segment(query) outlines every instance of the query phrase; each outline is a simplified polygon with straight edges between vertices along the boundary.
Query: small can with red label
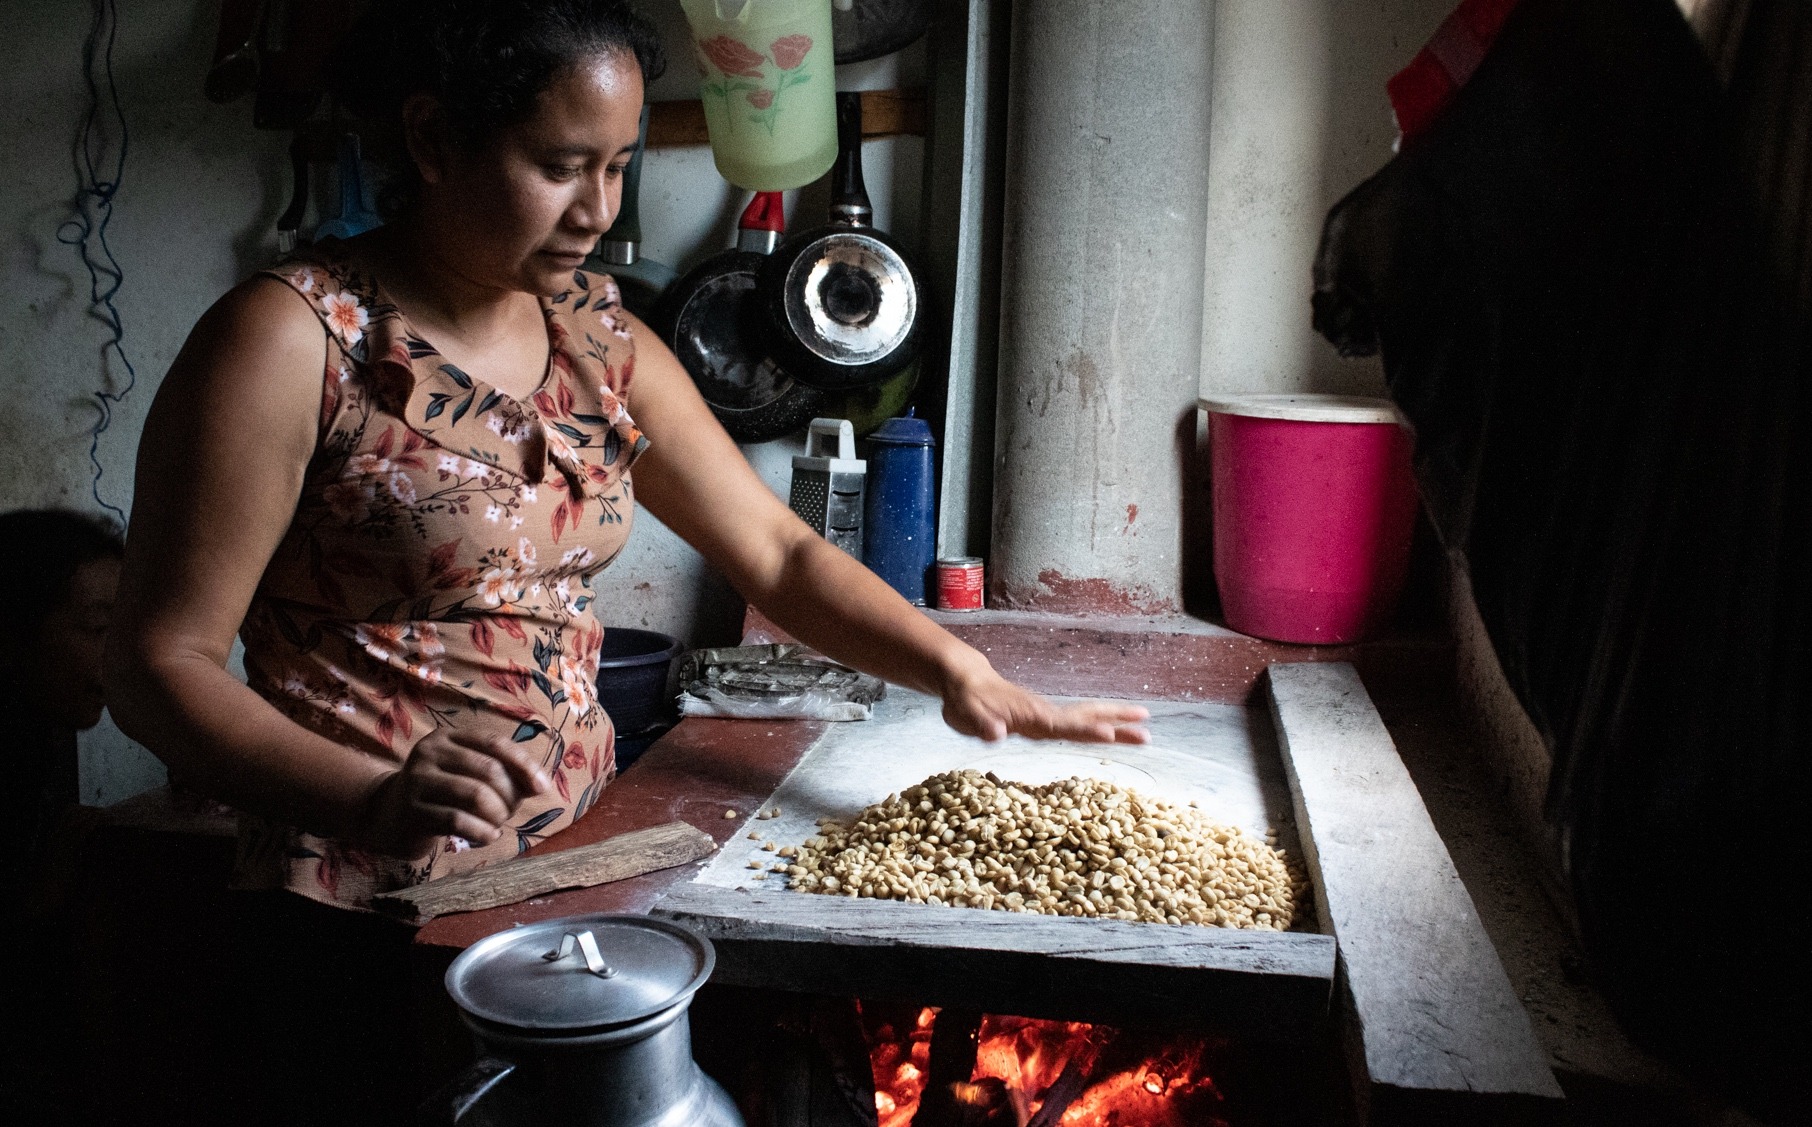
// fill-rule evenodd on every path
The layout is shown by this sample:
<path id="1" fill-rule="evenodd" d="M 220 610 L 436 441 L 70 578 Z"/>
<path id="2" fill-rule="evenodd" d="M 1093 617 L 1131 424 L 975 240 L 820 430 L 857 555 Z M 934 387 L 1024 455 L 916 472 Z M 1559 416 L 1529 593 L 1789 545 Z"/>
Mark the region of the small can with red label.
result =
<path id="1" fill-rule="evenodd" d="M 950 557 L 936 560 L 936 572 L 939 609 L 953 611 L 969 611 L 983 609 L 984 565 L 982 559 L 975 557 Z"/>

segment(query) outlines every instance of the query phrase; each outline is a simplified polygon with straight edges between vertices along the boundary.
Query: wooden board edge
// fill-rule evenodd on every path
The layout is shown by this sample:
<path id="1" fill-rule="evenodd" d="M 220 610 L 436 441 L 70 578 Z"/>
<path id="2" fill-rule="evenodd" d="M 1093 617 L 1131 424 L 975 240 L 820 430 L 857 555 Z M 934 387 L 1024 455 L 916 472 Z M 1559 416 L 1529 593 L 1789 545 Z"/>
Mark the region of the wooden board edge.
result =
<path id="1" fill-rule="evenodd" d="M 1399 1049 L 1411 1054 L 1438 1056 L 1449 1026 L 1433 1018 L 1403 1046 L 1353 1044 L 1351 1053 L 1370 1083 L 1370 1092 L 1362 1095 L 1363 1104 L 1417 1102 L 1489 1098 L 1495 1102 L 1549 1104 L 1565 1097 L 1525 1010 L 1517 999 L 1469 895 L 1453 873 L 1465 904 L 1454 906 L 1463 923 L 1477 930 L 1480 944 L 1494 964 L 1503 989 L 1520 1021 L 1503 1029 L 1508 1072 L 1521 1074 L 1513 1082 L 1483 1091 L 1466 1085 L 1445 1086 L 1405 1083 L 1402 1074 L 1378 1076 L 1378 1061 Z M 1338 842 L 1321 840 L 1316 833 L 1317 803 L 1308 798 L 1296 759 L 1305 726 L 1294 705 L 1285 703 L 1277 689 L 1278 679 L 1316 678 L 1339 687 L 1324 704 L 1362 709 L 1362 718 L 1396 750 L 1353 665 L 1345 662 L 1273 663 L 1260 684 L 1268 702 L 1291 799 L 1304 860 L 1313 884 L 1319 923 L 1339 940 L 1338 918 L 1329 898 L 1323 848 L 1341 848 Z M 1338 947 L 1336 998 L 1344 1007 L 1352 1036 L 1364 1038 L 1369 1025 L 1352 992 L 1352 975 L 1370 969 L 1352 965 L 1368 955 L 1343 942 Z M 1453 869 L 1443 841 L 1433 862 Z M 1415 787 L 1399 757 L 1395 766 L 1402 771 L 1401 786 Z M 1426 831 L 1439 843 L 1439 835 L 1429 819 Z M 1406 990 L 1418 983 L 1402 982 Z"/>
<path id="2" fill-rule="evenodd" d="M 771 911 L 774 897 L 803 896 L 692 884 L 678 886 L 653 906 L 650 914 L 689 925 L 717 945 L 719 982 L 823 994 L 897 998 L 929 1005 L 955 1004 L 1029 1017 L 1198 1028 L 1278 1042 L 1307 1042 L 1326 1028 L 1336 958 L 1332 938 L 1312 933 L 1227 932 L 1220 929 L 1033 916 L 1044 929 L 1075 935 L 1064 951 L 1041 951 L 1020 942 L 995 942 L 979 931 L 966 946 L 952 946 L 943 920 L 933 922 L 940 936 L 914 943 L 909 932 L 926 924 L 926 915 L 974 910 L 824 897 L 804 915 Z M 1208 964 L 1169 964 L 1140 958 L 1138 950 L 1117 952 L 1101 943 L 1103 924 L 1150 932 L 1156 945 L 1179 941 L 1207 951 Z"/>

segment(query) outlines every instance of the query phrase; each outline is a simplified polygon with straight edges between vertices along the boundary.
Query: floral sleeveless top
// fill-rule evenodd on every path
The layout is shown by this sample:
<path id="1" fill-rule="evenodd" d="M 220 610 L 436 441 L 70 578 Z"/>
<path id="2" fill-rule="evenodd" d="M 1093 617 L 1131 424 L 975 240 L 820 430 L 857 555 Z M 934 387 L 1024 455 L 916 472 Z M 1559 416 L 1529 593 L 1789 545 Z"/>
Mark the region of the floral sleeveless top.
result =
<path id="1" fill-rule="evenodd" d="M 593 614 L 592 579 L 621 552 L 634 510 L 629 466 L 648 444 L 626 411 L 634 364 L 633 344 L 612 279 L 577 272 L 570 291 L 542 300 L 551 352 L 544 383 L 527 401 L 518 401 L 443 360 L 333 241 L 269 271 L 312 304 L 330 340 L 318 440 L 291 525 L 264 573 L 241 631 L 249 684 L 290 718 L 329 738 L 400 765 L 420 738 L 443 726 L 532 747 L 555 784 L 555 792 L 526 802 L 499 840 L 483 848 L 449 837 L 427 856 L 399 860 L 249 816 L 242 818 L 237 884 L 286 888 L 325 902 L 359 908 L 379 894 L 511 857 L 577 820 L 614 774 L 614 732 L 594 693 L 603 629 Z"/>

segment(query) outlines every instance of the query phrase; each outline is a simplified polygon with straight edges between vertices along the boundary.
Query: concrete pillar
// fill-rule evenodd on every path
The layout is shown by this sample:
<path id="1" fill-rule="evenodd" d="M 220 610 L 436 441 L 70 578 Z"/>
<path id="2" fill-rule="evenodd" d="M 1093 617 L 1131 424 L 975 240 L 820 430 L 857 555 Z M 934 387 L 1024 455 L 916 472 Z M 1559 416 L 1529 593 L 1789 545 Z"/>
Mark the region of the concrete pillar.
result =
<path id="1" fill-rule="evenodd" d="M 1207 260 L 1202 347 L 1203 389 L 1211 394 L 1232 392 L 1384 394 L 1382 367 L 1378 359 L 1346 360 L 1313 331 L 1309 311 L 1312 265 L 1325 216 L 1333 204 L 1390 160 L 1396 129 L 1385 86 L 1390 76 L 1409 62 L 1455 5 L 1453 0 L 1219 0 L 1215 7 L 1212 131 L 1213 166 L 1207 196 Z"/>
<path id="2" fill-rule="evenodd" d="M 1200 359 L 1213 5 L 1197 0 L 1041 0 L 1012 10 L 991 590 L 996 605 L 1081 614 L 1145 614 L 1182 610 L 1186 476 L 1194 442 Z"/>

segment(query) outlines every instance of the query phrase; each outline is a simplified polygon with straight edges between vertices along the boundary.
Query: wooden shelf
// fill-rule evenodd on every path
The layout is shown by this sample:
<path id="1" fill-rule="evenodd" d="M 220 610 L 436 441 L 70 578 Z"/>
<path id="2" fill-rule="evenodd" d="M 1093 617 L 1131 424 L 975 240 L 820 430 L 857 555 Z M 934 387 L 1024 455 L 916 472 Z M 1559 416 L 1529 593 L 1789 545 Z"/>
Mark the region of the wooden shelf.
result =
<path id="1" fill-rule="evenodd" d="M 864 138 L 898 135 L 924 135 L 926 131 L 926 98 L 923 88 L 900 90 L 864 91 L 861 95 Z M 702 102 L 691 100 L 651 103 L 647 148 L 657 148 L 708 144 L 708 136 Z"/>

